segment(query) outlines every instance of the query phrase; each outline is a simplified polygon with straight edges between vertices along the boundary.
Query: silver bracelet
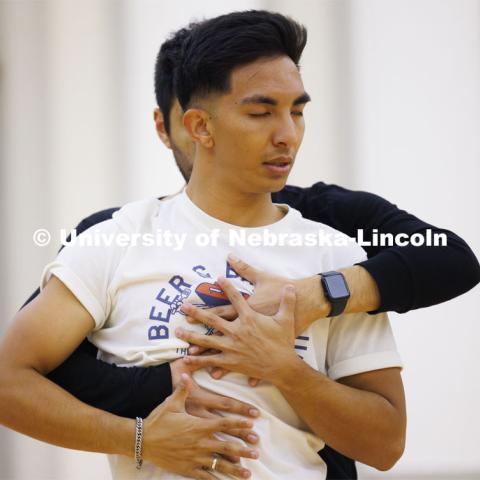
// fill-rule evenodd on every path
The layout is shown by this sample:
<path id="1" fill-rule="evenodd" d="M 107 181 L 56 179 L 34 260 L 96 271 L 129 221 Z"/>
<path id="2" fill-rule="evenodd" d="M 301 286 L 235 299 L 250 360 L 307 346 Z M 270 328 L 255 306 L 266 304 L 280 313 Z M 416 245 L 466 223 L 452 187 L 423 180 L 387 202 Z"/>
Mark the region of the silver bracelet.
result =
<path id="1" fill-rule="evenodd" d="M 136 469 L 140 470 L 142 466 L 143 462 L 142 455 L 143 428 L 143 419 L 139 417 L 136 417 L 135 443 L 135 457 Z"/>

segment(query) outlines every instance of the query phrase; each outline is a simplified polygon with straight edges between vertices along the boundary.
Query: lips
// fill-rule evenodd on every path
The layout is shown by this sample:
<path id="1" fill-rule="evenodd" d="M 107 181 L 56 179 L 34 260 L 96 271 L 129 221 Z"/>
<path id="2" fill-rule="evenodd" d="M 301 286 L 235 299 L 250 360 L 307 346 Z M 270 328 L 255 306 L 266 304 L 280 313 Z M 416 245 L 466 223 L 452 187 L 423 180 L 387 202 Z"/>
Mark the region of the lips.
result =
<path id="1" fill-rule="evenodd" d="M 273 159 L 262 163 L 270 172 L 283 175 L 289 172 L 291 168 L 293 162 L 293 158 L 289 156 L 280 156 Z"/>

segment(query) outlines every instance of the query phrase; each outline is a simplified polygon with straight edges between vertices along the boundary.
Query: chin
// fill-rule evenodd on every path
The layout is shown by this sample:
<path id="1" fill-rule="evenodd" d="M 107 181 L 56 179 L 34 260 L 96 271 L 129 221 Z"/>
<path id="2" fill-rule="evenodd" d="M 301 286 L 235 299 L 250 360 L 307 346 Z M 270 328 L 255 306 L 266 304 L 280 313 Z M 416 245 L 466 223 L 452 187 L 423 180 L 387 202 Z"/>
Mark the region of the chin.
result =
<path id="1" fill-rule="evenodd" d="M 280 191 L 283 190 L 286 184 L 286 182 L 282 182 L 284 183 L 280 186 L 273 189 L 270 189 L 270 193 L 275 193 Z"/>
<path id="2" fill-rule="evenodd" d="M 287 182 L 287 178 L 283 178 L 275 181 L 270 180 L 263 185 L 263 187 L 259 193 L 275 193 L 281 191 L 285 186 Z"/>

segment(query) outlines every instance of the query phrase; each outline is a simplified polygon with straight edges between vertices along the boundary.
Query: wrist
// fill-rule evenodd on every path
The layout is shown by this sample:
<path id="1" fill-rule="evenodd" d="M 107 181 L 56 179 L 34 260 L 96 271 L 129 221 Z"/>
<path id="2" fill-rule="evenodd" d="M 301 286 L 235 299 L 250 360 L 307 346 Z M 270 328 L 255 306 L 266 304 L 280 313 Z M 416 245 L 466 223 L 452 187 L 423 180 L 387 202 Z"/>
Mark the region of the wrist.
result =
<path id="1" fill-rule="evenodd" d="M 376 311 L 380 305 L 380 295 L 378 287 L 375 281 L 366 269 L 358 265 L 353 266 L 339 270 L 344 276 L 349 288 L 351 294 L 349 299 L 345 308 L 345 313 L 354 313 Z"/>
<path id="2" fill-rule="evenodd" d="M 281 391 L 287 391 L 292 388 L 295 389 L 299 379 L 302 375 L 307 364 L 293 351 L 293 355 L 290 355 L 284 362 L 282 367 L 277 369 L 275 373 L 269 381 Z"/>
<path id="3" fill-rule="evenodd" d="M 141 417 L 137 417 L 136 420 L 135 443 L 135 447 L 134 456 L 137 470 L 141 469 L 143 462 L 142 454 L 143 442 L 143 420 Z"/>
<path id="4" fill-rule="evenodd" d="M 135 419 L 124 418 L 122 417 L 118 417 L 120 421 L 118 427 L 112 437 L 114 439 L 114 443 L 116 447 L 116 451 L 113 453 L 135 458 L 135 445 L 136 427 L 136 423 Z"/>
<path id="5" fill-rule="evenodd" d="M 315 320 L 326 317 L 330 311 L 331 307 L 324 293 L 319 275 L 316 275 L 305 278 L 292 281 L 295 286 L 297 299 L 295 313 L 296 329 L 296 334 L 300 334 Z"/>

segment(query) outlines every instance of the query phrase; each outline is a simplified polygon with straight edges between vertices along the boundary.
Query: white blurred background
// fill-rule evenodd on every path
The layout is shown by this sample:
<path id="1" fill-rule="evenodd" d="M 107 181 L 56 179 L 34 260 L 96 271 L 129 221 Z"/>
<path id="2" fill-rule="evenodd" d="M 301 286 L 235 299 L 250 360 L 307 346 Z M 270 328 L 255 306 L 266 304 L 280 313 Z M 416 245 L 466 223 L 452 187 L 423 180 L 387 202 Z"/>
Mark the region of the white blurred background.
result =
<path id="1" fill-rule="evenodd" d="M 183 184 L 170 155 L 156 137 L 151 114 L 154 108 L 153 69 L 156 53 L 167 34 L 192 20 L 246 8 L 265 8 L 289 14 L 309 27 L 309 41 L 301 64 L 305 85 L 313 100 L 306 115 L 307 133 L 290 183 L 306 186 L 320 180 L 377 193 L 425 220 L 460 234 L 480 256 L 480 1 L 474 0 L 284 0 L 257 1 L 65 0 L 0 0 L 0 180 L 2 240 L 0 255 L 0 333 L 38 283 L 42 268 L 56 253 L 58 237 L 46 249 L 34 246 L 31 234 L 41 226 L 53 232 L 72 227 L 90 213 L 142 197 L 174 192 Z M 392 471 L 383 474 L 359 465 L 360 478 L 428 479 L 480 479 L 480 314 L 479 288 L 445 304 L 403 315 L 390 315 L 406 368 L 403 372 L 410 415 L 406 453 Z M 0 427 L 0 480 L 110 478 L 104 456 L 75 452 L 46 445 Z"/>

